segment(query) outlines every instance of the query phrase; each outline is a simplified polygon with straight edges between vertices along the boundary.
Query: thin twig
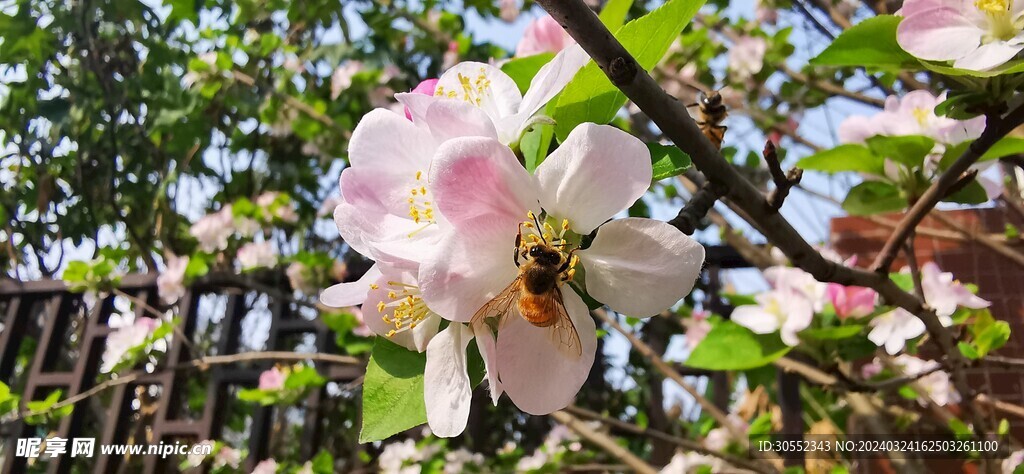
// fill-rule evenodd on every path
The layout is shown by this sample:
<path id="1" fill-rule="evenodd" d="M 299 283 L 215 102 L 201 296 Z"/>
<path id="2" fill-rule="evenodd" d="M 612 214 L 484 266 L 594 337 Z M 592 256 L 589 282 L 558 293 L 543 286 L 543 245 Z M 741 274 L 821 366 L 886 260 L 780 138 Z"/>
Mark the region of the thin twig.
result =
<path id="1" fill-rule="evenodd" d="M 612 438 L 591 428 L 586 424 L 564 411 L 556 411 L 549 416 L 578 434 L 584 439 L 627 465 L 636 472 L 643 474 L 657 474 L 658 470 L 648 464 L 625 448 L 621 446 Z"/>
<path id="2" fill-rule="evenodd" d="M 778 157 L 776 148 L 771 140 L 767 140 L 762 153 L 775 184 L 775 189 L 768 194 L 767 199 L 769 206 L 773 209 L 777 211 L 781 208 L 785 199 L 788 195 L 791 188 L 799 183 L 802 177 L 803 170 L 795 167 L 790 169 L 788 172 L 783 172 L 781 164 Z"/>

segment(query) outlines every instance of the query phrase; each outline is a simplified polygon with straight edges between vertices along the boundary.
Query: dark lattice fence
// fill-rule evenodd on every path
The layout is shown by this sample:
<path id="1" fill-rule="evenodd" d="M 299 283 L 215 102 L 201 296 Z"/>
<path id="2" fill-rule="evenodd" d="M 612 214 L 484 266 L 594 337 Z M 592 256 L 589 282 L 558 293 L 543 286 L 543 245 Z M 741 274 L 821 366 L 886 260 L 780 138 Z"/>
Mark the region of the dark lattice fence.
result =
<path id="1" fill-rule="evenodd" d="M 174 334 L 160 365 L 127 384 L 117 385 L 77 404 L 73 412 L 56 423 L 33 426 L 20 421 L 2 426 L 3 472 L 24 472 L 27 458 L 14 456 L 16 439 L 31 437 L 94 437 L 98 444 L 153 444 L 220 439 L 229 429 L 249 446 L 248 466 L 266 457 L 273 442 L 271 425 L 276 419 L 302 417 L 299 457 L 309 460 L 324 443 L 326 417 L 322 416 L 326 392 L 361 376 L 362 367 L 337 365 L 316 366 L 319 372 L 334 383 L 314 392 L 298 407 L 248 407 L 249 415 L 241 426 L 230 426 L 227 418 L 239 387 L 256 387 L 260 373 L 272 364 L 263 362 L 215 365 L 203 370 L 179 370 L 178 365 L 205 355 L 225 355 L 251 351 L 278 350 L 306 352 L 333 352 L 333 335 L 316 317 L 316 310 L 297 304 L 288 294 L 265 288 L 259 292 L 243 284 L 208 279 L 190 288 L 176 306 L 180 332 Z M 86 305 L 81 294 L 71 293 L 60 280 L 20 283 L 0 282 L 0 305 L 4 327 L 0 335 L 0 380 L 22 395 L 24 401 L 43 399 L 54 390 L 62 390 L 62 400 L 85 393 L 109 376 L 99 374 L 100 361 L 110 329 L 107 323 L 116 306 L 124 306 L 126 296 L 113 294 Z M 175 469 L 180 459 L 163 459 L 158 456 L 106 456 L 97 449 L 93 458 L 63 456 L 53 459 L 38 458 L 36 462 L 47 462 L 45 472 L 70 473 L 73 463 L 82 472 L 162 472 Z M 122 280 L 120 291 L 156 307 L 155 276 L 131 274 Z M 142 304 L 131 304 L 137 317 L 146 315 Z"/>

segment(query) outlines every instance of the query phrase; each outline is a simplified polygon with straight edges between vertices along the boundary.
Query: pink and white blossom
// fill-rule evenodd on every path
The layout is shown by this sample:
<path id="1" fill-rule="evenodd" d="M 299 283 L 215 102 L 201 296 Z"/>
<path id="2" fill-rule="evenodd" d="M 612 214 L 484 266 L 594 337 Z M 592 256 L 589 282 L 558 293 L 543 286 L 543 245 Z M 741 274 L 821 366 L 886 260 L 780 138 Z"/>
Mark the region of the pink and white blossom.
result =
<path id="1" fill-rule="evenodd" d="M 764 38 L 748 36 L 744 36 L 736 40 L 729 52 L 729 70 L 738 80 L 742 81 L 750 78 L 761 71 L 763 67 L 764 56 L 767 50 L 767 43 Z"/>
<path id="2" fill-rule="evenodd" d="M 718 458 L 712 456 L 700 454 L 696 452 L 686 452 L 678 451 L 671 459 L 669 463 L 660 472 L 660 474 L 693 474 L 698 473 L 710 468 L 710 472 L 722 472 L 728 466 Z"/>
<path id="3" fill-rule="evenodd" d="M 278 261 L 278 255 L 273 245 L 269 242 L 253 242 L 247 243 L 240 247 L 237 253 L 237 258 L 242 271 L 248 271 L 263 268 L 270 268 L 275 266 Z"/>
<path id="4" fill-rule="evenodd" d="M 157 277 L 157 289 L 161 300 L 167 304 L 171 304 L 175 302 L 183 296 L 185 292 L 184 280 L 189 261 L 189 256 L 180 257 L 173 255 L 168 255 L 165 262 L 166 266 L 165 270 Z"/>
<path id="5" fill-rule="evenodd" d="M 766 268 L 763 273 L 766 280 L 776 289 L 788 289 L 807 300 L 815 312 L 820 312 L 824 307 L 826 300 L 827 284 L 817 281 L 812 275 L 801 269 L 795 267 L 779 266 Z"/>
<path id="6" fill-rule="evenodd" d="M 214 455 L 213 462 L 213 467 L 215 468 L 229 466 L 233 468 L 238 468 L 242 459 L 240 451 L 224 444 Z"/>
<path id="7" fill-rule="evenodd" d="M 131 313 L 125 313 L 116 318 L 113 314 L 108 324 L 114 330 L 107 336 L 105 349 L 101 357 L 100 373 L 109 373 L 133 350 L 147 344 L 150 337 L 161 324 L 158 320 L 147 317 L 136 317 Z M 154 341 L 154 349 L 161 350 L 166 350 L 166 341 L 160 341 L 158 345 Z"/>
<path id="8" fill-rule="evenodd" d="M 893 358 L 893 364 L 902 371 L 904 375 L 913 377 L 922 376 L 916 380 L 917 386 L 923 389 L 928 399 L 940 407 L 952 403 L 957 403 L 961 400 L 960 396 L 953 386 L 949 374 L 941 370 L 937 370 L 940 366 L 939 362 L 932 360 L 925 360 L 905 354 Z M 920 401 L 924 403 L 925 399 Z"/>
<path id="9" fill-rule="evenodd" d="M 435 78 L 431 78 L 422 81 L 409 92 L 413 94 L 419 94 L 429 96 L 434 96 L 437 84 L 439 79 Z M 408 107 L 402 106 L 407 119 L 413 120 L 412 114 Z"/>
<path id="10" fill-rule="evenodd" d="M 264 371 L 260 374 L 257 388 L 260 390 L 273 391 L 280 390 L 284 388 L 285 381 L 287 377 L 286 373 L 276 366 Z"/>
<path id="11" fill-rule="evenodd" d="M 935 61 L 953 61 L 953 67 L 978 71 L 985 71 L 999 66 L 1014 58 L 1024 47 L 1024 2 L 1012 0 L 907 0 L 899 13 L 905 17 L 897 28 L 897 41 L 904 50 L 921 59 Z"/>
<path id="12" fill-rule="evenodd" d="M 685 334 L 685 339 L 687 343 L 687 347 L 692 351 L 705 338 L 712 328 L 711 324 L 708 320 L 710 313 L 706 311 L 698 310 L 693 310 L 689 318 L 684 319 L 682 323 L 686 329 Z"/>
<path id="13" fill-rule="evenodd" d="M 722 426 L 717 427 L 709 431 L 703 442 L 705 448 L 715 451 L 724 452 L 729 445 L 735 443 L 744 443 L 746 439 L 736 439 L 733 435 L 733 431 L 740 435 L 744 435 L 749 431 L 749 427 L 748 423 L 737 415 L 733 414 L 729 414 L 727 420 L 732 426 L 732 431 L 728 427 Z"/>
<path id="14" fill-rule="evenodd" d="M 907 341 L 921 336 L 925 331 L 924 323 L 914 315 L 902 308 L 897 308 L 872 319 L 869 324 L 873 329 L 868 333 L 868 339 L 877 346 L 884 347 L 888 354 L 895 355 L 903 349 Z"/>
<path id="15" fill-rule="evenodd" d="M 504 22 L 513 23 L 518 17 L 520 12 L 520 7 L 518 4 L 518 0 L 500 0 L 500 16 Z"/>
<path id="16" fill-rule="evenodd" d="M 452 99 L 474 105 L 485 113 L 502 143 L 509 144 L 517 142 L 535 114 L 550 100 L 561 91 L 583 65 L 590 60 L 580 46 L 574 45 L 561 51 L 550 61 L 542 67 L 534 77 L 525 95 L 521 94 L 514 80 L 494 65 L 476 62 L 462 62 L 445 71 L 436 83 L 435 98 Z M 419 94 L 403 93 L 395 96 L 411 110 L 414 121 L 434 122 L 425 113 L 432 100 Z"/>
<path id="17" fill-rule="evenodd" d="M 755 295 L 756 305 L 743 305 L 735 308 L 730 319 L 734 322 L 748 329 L 757 334 L 769 334 L 779 331 L 782 341 L 789 346 L 795 346 L 800 342 L 797 333 L 808 327 L 812 321 L 814 313 L 812 305 L 806 296 L 792 287 L 785 286 Z"/>
<path id="18" fill-rule="evenodd" d="M 1023 464 L 1024 464 L 1024 450 L 1018 450 L 1011 453 L 1000 465 L 1002 474 L 1014 474 L 1017 468 Z"/>
<path id="19" fill-rule="evenodd" d="M 255 199 L 255 205 L 263 211 L 266 220 L 275 220 L 287 223 L 294 223 L 298 221 L 299 217 L 296 211 L 294 202 L 288 196 L 278 192 L 270 191 L 272 192 L 264 192 Z"/>
<path id="20" fill-rule="evenodd" d="M 190 234 L 198 241 L 199 247 L 202 251 L 211 253 L 220 251 L 226 249 L 228 244 L 228 240 L 235 232 L 232 213 L 230 206 L 225 206 L 220 211 L 203 216 L 190 227 Z"/>
<path id="21" fill-rule="evenodd" d="M 972 293 L 958 281 L 954 280 L 952 273 L 942 272 L 934 262 L 928 262 L 921 266 L 921 284 L 926 302 L 936 313 L 945 326 L 952 324 L 951 316 L 958 307 L 977 309 L 989 307 L 991 303 Z"/>
<path id="22" fill-rule="evenodd" d="M 278 463 L 273 459 L 266 459 L 257 464 L 254 468 L 251 474 L 275 474 L 279 467 Z"/>
<path id="23" fill-rule="evenodd" d="M 529 56 L 544 53 L 557 53 L 576 43 L 574 39 L 570 36 L 554 18 L 549 15 L 544 15 L 536 19 L 532 20 L 525 30 L 516 48 L 515 57 Z"/>
<path id="24" fill-rule="evenodd" d="M 866 316 L 872 313 L 877 303 L 878 296 L 876 292 L 870 288 L 855 286 L 845 286 L 834 283 L 829 283 L 827 287 L 827 294 L 834 308 L 837 315 L 840 319 L 846 319 L 851 317 L 858 318 Z"/>
<path id="25" fill-rule="evenodd" d="M 582 124 L 572 131 L 559 148 L 531 175 L 523 168 L 509 148 L 493 138 L 462 138 L 442 144 L 430 172 L 430 186 L 441 212 L 454 230 L 443 237 L 434 253 L 421 263 L 419 278 L 426 305 L 453 322 L 469 322 L 475 313 L 516 279 L 518 274 L 512 253 L 520 225 L 545 211 L 547 222 L 556 223 L 532 234 L 550 240 L 556 234 L 588 235 L 597 228 L 597 234 L 589 248 L 574 253 L 586 271 L 587 293 L 619 312 L 640 317 L 647 317 L 669 308 L 690 291 L 703 263 L 703 247 L 668 224 L 647 219 L 630 218 L 606 221 L 628 208 L 645 193 L 651 181 L 650 157 L 646 146 L 633 136 L 607 125 Z M 493 402 L 504 391 L 520 409 L 532 414 L 546 414 L 566 406 L 579 390 L 593 362 L 597 343 L 594 323 L 582 299 L 569 287 L 563 286 L 561 291 L 566 309 L 580 337 L 580 355 L 566 355 L 560 344 L 550 338 L 548 328 L 535 327 L 520 316 L 515 305 L 495 337 L 484 324 L 471 328 L 486 363 Z M 439 397 L 449 397 L 437 407 L 449 411 L 448 418 L 468 413 L 469 393 L 466 379 L 452 377 L 441 379 L 431 373 L 429 358 L 425 385 L 436 387 Z M 455 323 L 447 329 L 452 334 L 441 340 L 457 348 L 470 334 Z"/>
<path id="26" fill-rule="evenodd" d="M 838 132 L 840 141 L 844 143 L 861 143 L 875 135 L 891 136 L 910 135 L 923 135 L 931 138 L 941 145 L 955 145 L 967 140 L 978 138 L 985 127 L 985 117 L 978 117 L 967 120 L 960 120 L 937 116 L 934 111 L 935 107 L 946 100 L 946 93 L 935 96 L 925 89 L 908 92 L 904 97 L 890 96 L 886 99 L 883 111 L 870 117 L 858 115 L 850 116 L 841 123 Z"/>
<path id="27" fill-rule="evenodd" d="M 336 99 L 346 90 L 351 86 L 353 77 L 364 69 L 363 63 L 355 60 L 350 60 L 339 66 L 332 74 L 330 86 L 331 91 L 330 96 L 332 100 Z"/>

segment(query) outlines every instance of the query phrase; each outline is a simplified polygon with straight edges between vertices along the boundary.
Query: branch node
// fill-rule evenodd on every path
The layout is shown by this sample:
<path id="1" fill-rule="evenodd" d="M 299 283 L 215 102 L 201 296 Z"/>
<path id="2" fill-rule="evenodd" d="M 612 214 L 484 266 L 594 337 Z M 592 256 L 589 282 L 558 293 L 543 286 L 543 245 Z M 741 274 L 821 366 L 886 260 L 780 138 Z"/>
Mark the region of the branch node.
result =
<path id="1" fill-rule="evenodd" d="M 791 188 L 800 182 L 804 170 L 794 167 L 787 172 L 783 172 L 780 160 L 778 158 L 776 146 L 771 140 L 767 140 L 762 153 L 767 164 L 774 183 L 776 188 L 770 192 L 767 197 L 768 206 L 775 211 L 778 211 L 781 207 Z"/>
<path id="2" fill-rule="evenodd" d="M 621 57 L 615 57 L 609 64 L 608 75 L 612 83 L 618 86 L 629 83 L 637 73 L 637 66 L 634 60 Z"/>
<path id="3" fill-rule="evenodd" d="M 679 212 L 676 217 L 667 222 L 687 235 L 691 235 L 700 227 L 703 220 L 714 205 L 716 201 L 722 197 L 727 191 L 722 185 L 714 182 L 708 181 L 699 189 Z"/>

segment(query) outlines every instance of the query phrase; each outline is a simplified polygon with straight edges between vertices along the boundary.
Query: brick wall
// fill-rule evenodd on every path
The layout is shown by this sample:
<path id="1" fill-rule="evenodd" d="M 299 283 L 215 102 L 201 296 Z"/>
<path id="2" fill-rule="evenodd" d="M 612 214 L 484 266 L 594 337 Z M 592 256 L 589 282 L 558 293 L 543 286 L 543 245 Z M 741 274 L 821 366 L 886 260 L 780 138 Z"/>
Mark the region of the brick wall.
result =
<path id="1" fill-rule="evenodd" d="M 1010 322 L 1011 340 L 997 353 L 1004 356 L 1024 358 L 1024 268 L 980 244 L 958 238 L 958 234 L 933 217 L 926 217 L 921 224 L 915 241 L 916 255 L 919 265 L 932 260 L 944 271 L 952 272 L 957 279 L 979 285 L 979 296 L 992 302 L 991 310 L 995 318 Z M 832 219 L 830 238 L 833 248 L 845 258 L 857 254 L 859 266 L 869 266 L 892 232 L 891 226 L 859 217 L 844 217 Z M 1018 215 L 1004 208 L 991 208 L 948 211 L 940 211 L 944 217 L 966 230 L 991 234 L 1003 234 L 1007 221 L 1023 229 L 1024 224 Z M 1024 372 L 987 367 L 972 370 L 972 381 L 982 391 L 1008 402 L 1024 405 Z M 1024 422 L 1007 416 L 1013 425 L 1015 433 L 1024 432 Z M 902 214 L 880 215 L 880 219 L 893 223 L 900 221 Z M 896 271 L 906 265 L 906 260 L 902 254 L 892 267 Z M 1017 243 L 1014 248 L 1024 253 L 1024 245 Z"/>

